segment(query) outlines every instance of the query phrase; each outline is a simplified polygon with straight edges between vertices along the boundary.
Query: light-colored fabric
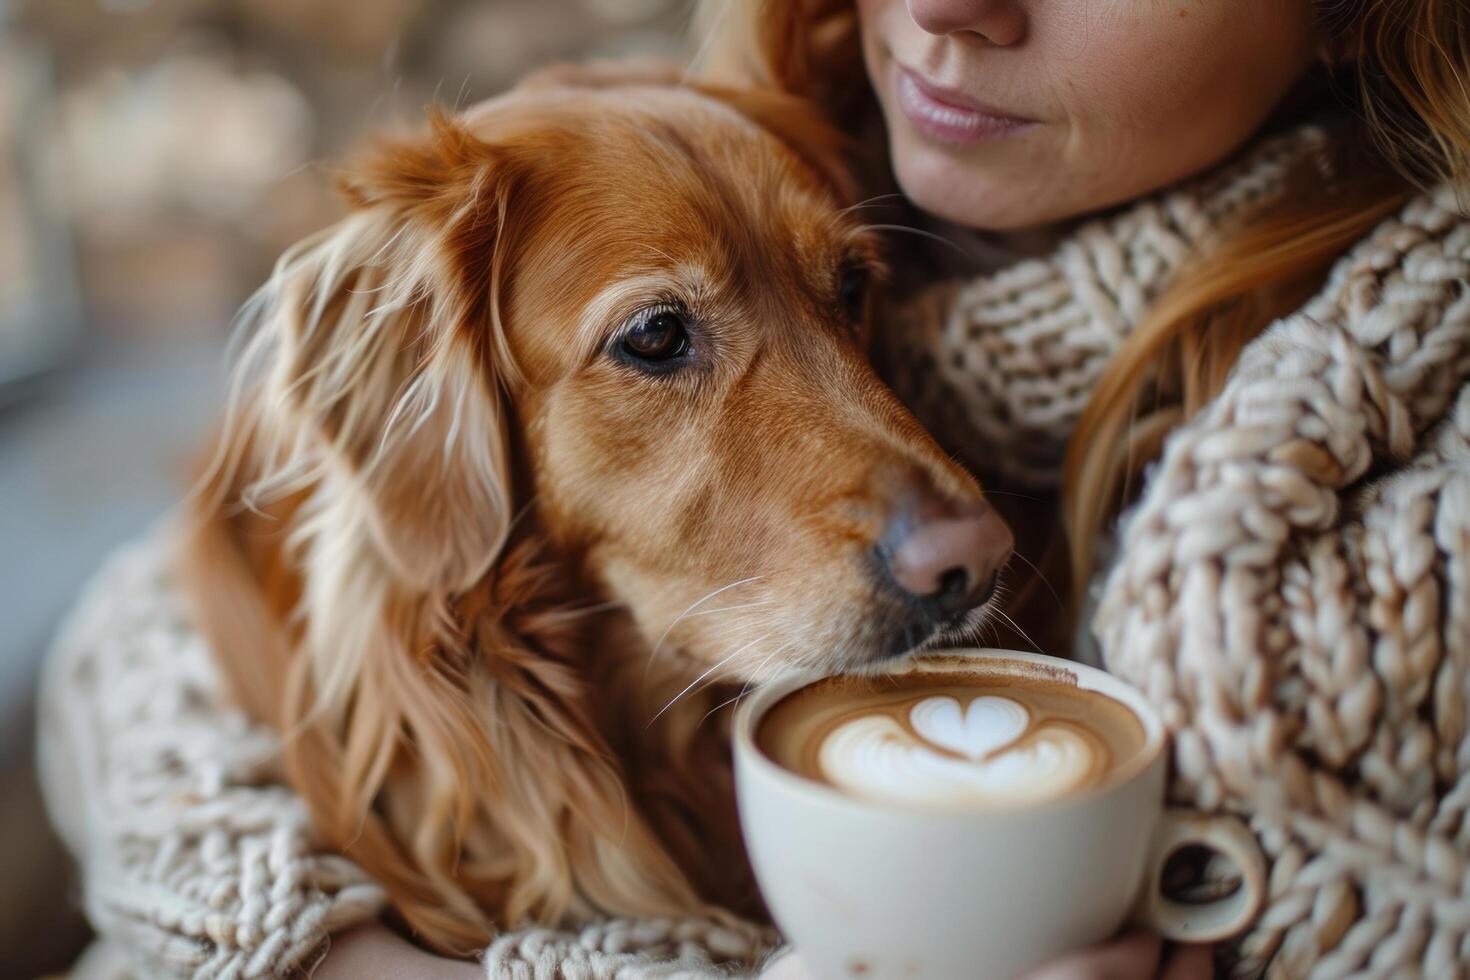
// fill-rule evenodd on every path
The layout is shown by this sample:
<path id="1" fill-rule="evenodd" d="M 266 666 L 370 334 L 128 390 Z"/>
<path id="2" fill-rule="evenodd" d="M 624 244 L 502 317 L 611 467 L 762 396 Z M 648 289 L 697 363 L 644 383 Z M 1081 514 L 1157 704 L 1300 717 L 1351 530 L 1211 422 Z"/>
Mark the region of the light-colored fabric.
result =
<path id="1" fill-rule="evenodd" d="M 1290 977 L 1470 977 L 1470 490 L 1470 226 L 1449 189 L 1414 200 L 1338 262 L 1318 297 L 1248 345 L 1220 396 L 1168 439 L 1114 545 L 1112 569 L 1097 578 L 1092 633 L 1105 667 L 1142 688 L 1163 712 L 1175 739 L 1171 796 L 1181 804 L 1247 817 L 1272 862 L 1269 902 L 1256 927 L 1233 949 L 1236 973 Z M 1317 135 L 1308 130 L 1265 146 L 1243 164 L 1080 232 L 1049 262 L 1028 262 L 986 281 L 938 289 L 923 299 L 897 382 L 949 445 L 1021 485 L 1055 487 L 1064 444 L 1105 362 L 1182 261 L 1246 201 L 1270 200 L 1288 163 L 1311 150 Z"/>
<path id="2" fill-rule="evenodd" d="M 1415 202 L 1349 255 L 1302 316 L 1278 324 L 1246 351 L 1222 394 L 1201 415 L 1175 433 L 1120 538 L 1119 561 L 1106 580 L 1094 625 L 1107 667 L 1145 690 L 1174 729 L 1175 799 L 1203 808 L 1248 814 L 1273 863 L 1270 905 L 1242 947 L 1248 968 L 1268 960 L 1277 976 L 1470 976 L 1470 406 L 1470 224 L 1456 216 L 1452 194 Z"/>
<path id="3" fill-rule="evenodd" d="M 285 788 L 276 738 L 229 703 L 205 642 L 189 624 L 168 568 L 172 537 L 163 528 L 113 556 L 91 583 L 51 650 L 42 685 L 39 743 L 41 779 L 54 823 L 82 867 L 84 906 L 92 925 L 112 942 L 79 964 L 78 975 L 91 979 L 189 977 L 224 980 L 277 976 L 322 954 L 329 933 L 375 916 L 384 905 L 383 892 L 350 862 L 314 845 L 304 803 Z"/>
<path id="4" fill-rule="evenodd" d="M 1302 315 L 1275 326 L 1248 348 L 1222 397 L 1172 437 L 1120 539 L 1113 571 L 1100 579 L 1096 632 L 1108 666 L 1151 693 L 1175 732 L 1176 800 L 1249 818 L 1273 861 L 1269 908 L 1240 946 L 1241 969 L 1281 976 L 1453 976 L 1470 957 L 1470 545 L 1470 226 L 1444 192 L 1417 200 L 1346 257 Z M 315 852 L 300 804 L 276 784 L 274 740 L 223 703 L 207 650 L 183 620 L 155 538 L 114 559 L 74 615 L 53 656 L 46 688 L 43 767 L 56 819 L 83 863 L 89 915 L 143 976 L 270 976 L 317 953 L 323 933 L 375 914 L 382 897 L 347 861 Z M 928 293 L 913 305 L 891 361 L 898 387 L 947 446 L 1024 486 L 1055 486 L 1062 449 L 1104 363 L 1177 270 L 1234 215 L 1278 195 L 1287 168 L 1323 141 L 1307 129 L 1258 148 L 1239 164 L 1083 227 L 1050 258 Z M 730 977 L 715 962 L 751 963 L 761 950 L 704 923 L 612 923 L 574 934 L 532 929 L 500 937 L 485 955 L 488 977 Z"/>
<path id="5" fill-rule="evenodd" d="M 527 929 L 498 936 L 483 956 L 487 980 L 705 980 L 732 980 L 753 975 L 751 967 L 773 951 L 775 937 L 755 930 L 735 930 L 702 920 L 615 920 L 589 926 L 578 932 L 543 929 Z"/>

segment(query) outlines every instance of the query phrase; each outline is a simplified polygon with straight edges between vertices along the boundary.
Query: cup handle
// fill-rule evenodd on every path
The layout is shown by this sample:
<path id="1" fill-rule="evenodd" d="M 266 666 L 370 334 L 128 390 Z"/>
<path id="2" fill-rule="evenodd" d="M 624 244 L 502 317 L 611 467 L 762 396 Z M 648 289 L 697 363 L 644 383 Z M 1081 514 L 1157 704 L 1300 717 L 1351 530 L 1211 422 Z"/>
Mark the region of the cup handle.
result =
<path id="1" fill-rule="evenodd" d="M 1264 902 L 1266 887 L 1265 860 L 1253 833 L 1236 817 L 1206 815 L 1183 809 L 1166 809 L 1152 840 L 1147 874 L 1133 918 L 1139 924 L 1152 929 L 1171 941 L 1205 943 L 1226 939 L 1244 930 L 1254 920 Z M 1241 884 L 1232 894 L 1211 902 L 1191 903 L 1176 901 L 1162 894 L 1163 873 L 1167 860 L 1185 846 L 1201 846 L 1225 855 L 1240 870 Z"/>

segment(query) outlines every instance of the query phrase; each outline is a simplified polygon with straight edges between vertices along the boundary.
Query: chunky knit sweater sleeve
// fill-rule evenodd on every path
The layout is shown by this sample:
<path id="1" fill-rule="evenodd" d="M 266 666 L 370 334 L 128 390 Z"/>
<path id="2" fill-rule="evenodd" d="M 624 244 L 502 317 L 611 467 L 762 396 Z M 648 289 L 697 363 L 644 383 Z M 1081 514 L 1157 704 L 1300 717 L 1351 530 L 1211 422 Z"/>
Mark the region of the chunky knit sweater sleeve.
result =
<path id="1" fill-rule="evenodd" d="M 384 892 L 350 861 L 316 844 L 303 801 L 285 785 L 276 733 L 251 721 L 232 704 L 202 636 L 190 623 L 171 569 L 174 539 L 167 524 L 113 556 L 82 595 L 51 650 L 41 694 L 40 769 L 50 815 L 80 865 L 86 914 L 101 938 L 71 973 L 74 980 L 238 980 L 306 976 L 326 952 L 331 934 L 378 915 L 387 906 Z M 776 942 L 769 930 L 698 919 L 616 920 L 573 931 L 533 928 L 504 932 L 482 955 L 486 977 L 727 980 L 753 976 Z"/>
<path id="2" fill-rule="evenodd" d="M 161 531 L 113 556 L 93 581 L 59 636 L 48 661 L 41 694 L 40 769 L 51 817 L 81 866 L 85 912 L 107 945 L 84 960 L 83 975 L 149 978 L 258 978 L 284 976 L 321 958 L 329 933 L 375 916 L 383 905 L 383 892 L 349 861 L 314 847 L 305 807 L 282 783 L 277 739 L 230 704 L 203 640 L 188 624 L 168 566 L 170 535 Z"/>
<path id="3" fill-rule="evenodd" d="M 1248 345 L 1220 396 L 1170 437 L 1112 547 L 1113 564 L 1097 576 L 1091 634 L 1107 667 L 1141 688 L 1162 709 L 1173 735 L 1172 797 L 1183 805 L 1238 814 L 1250 822 L 1272 864 L 1267 909 L 1227 957 L 1237 973 L 1279 977 L 1470 976 L 1470 227 L 1461 198 L 1448 189 L 1414 200 L 1340 261 L 1317 298 Z M 918 299 L 896 341 L 894 383 L 949 449 L 1012 484 L 1055 488 L 1063 449 L 1102 366 L 1190 249 L 1209 239 L 1220 217 L 1279 186 L 1281 163 L 1312 147 L 1310 130 L 1266 147 L 1230 171 L 1083 228 L 1049 260 L 1023 263 L 995 277 L 940 288 Z"/>
<path id="4" fill-rule="evenodd" d="M 1411 202 L 1340 262 L 1321 296 L 1248 346 L 1220 397 L 1170 438 L 1137 506 L 1127 518 L 1093 625 L 1108 667 L 1144 689 L 1174 729 L 1175 798 L 1205 810 L 1230 810 L 1249 818 L 1273 864 L 1266 913 L 1239 948 L 1245 971 L 1267 964 L 1282 977 L 1470 976 L 1470 228 L 1450 191 Z"/>

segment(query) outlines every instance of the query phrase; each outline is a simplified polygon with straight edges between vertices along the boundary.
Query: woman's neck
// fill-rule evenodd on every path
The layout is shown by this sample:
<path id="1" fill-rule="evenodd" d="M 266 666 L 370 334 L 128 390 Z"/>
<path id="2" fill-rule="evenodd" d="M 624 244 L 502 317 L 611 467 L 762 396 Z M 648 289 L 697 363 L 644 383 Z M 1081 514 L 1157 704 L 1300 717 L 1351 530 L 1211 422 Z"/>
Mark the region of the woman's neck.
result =
<path id="1" fill-rule="evenodd" d="M 976 233 L 989 239 L 998 247 L 1018 260 L 1034 258 L 1043 258 L 1052 254 L 1060 244 L 1075 229 L 1076 221 L 1066 221 L 1029 228 L 995 232 L 980 232 Z"/>
<path id="2" fill-rule="evenodd" d="M 964 254 L 974 268 L 965 271 L 977 274 L 990 273 L 1027 259 L 1044 258 L 1053 254 L 1067 236 L 1075 231 L 1077 222 L 1070 221 L 1024 229 L 1001 231 L 981 230 L 939 222 L 931 218 L 931 231 L 953 244 Z"/>

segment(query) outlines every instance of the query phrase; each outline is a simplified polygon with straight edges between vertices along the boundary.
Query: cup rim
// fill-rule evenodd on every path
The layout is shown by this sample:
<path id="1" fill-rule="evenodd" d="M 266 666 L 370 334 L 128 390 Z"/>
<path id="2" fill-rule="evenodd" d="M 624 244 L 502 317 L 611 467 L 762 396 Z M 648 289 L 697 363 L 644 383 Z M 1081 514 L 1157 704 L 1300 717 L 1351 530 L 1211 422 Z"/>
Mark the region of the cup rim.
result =
<path id="1" fill-rule="evenodd" d="M 1144 742 L 1134 758 L 1096 786 L 1039 803 L 1000 805 L 949 804 L 923 805 L 859 797 L 790 771 L 770 758 L 755 744 L 755 730 L 768 710 L 791 693 L 829 677 L 844 675 L 800 672 L 763 685 L 737 708 L 732 725 L 732 750 L 738 767 L 742 763 L 780 787 L 785 792 L 848 808 L 903 814 L 909 818 L 998 818 L 1068 809 L 1124 787 L 1149 770 L 1161 757 L 1166 738 L 1163 720 L 1140 690 L 1099 668 L 1047 655 L 1006 649 L 977 647 L 948 649 L 915 655 L 882 673 L 904 674 L 923 669 L 974 669 L 973 662 L 981 660 L 1034 663 L 1074 674 L 1078 687 L 1109 696 L 1129 709 L 1144 727 Z"/>

